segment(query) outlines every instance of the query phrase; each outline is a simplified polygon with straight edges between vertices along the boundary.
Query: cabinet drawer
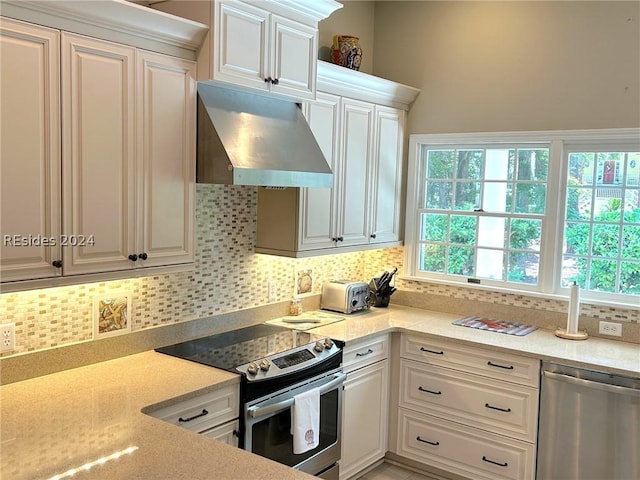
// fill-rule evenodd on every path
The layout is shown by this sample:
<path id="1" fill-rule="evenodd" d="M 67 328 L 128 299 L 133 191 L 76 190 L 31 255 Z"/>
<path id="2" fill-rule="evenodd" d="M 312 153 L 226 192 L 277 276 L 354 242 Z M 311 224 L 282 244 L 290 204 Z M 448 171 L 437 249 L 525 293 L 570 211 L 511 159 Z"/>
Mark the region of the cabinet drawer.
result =
<path id="1" fill-rule="evenodd" d="M 538 389 L 512 384 L 496 380 L 492 380 L 440 367 L 425 364 L 401 358 L 400 365 L 401 372 L 400 385 L 400 406 L 415 410 L 530 442 L 535 443 L 538 405 Z"/>
<path id="2" fill-rule="evenodd" d="M 238 418 L 239 414 L 239 387 L 235 385 L 222 388 L 201 396 L 196 397 L 158 410 L 148 412 L 149 415 L 193 431 L 201 432 L 207 429 Z"/>
<path id="3" fill-rule="evenodd" d="M 203 435 L 218 441 L 237 447 L 238 445 L 239 424 L 239 420 L 237 419 L 216 427 L 200 432 Z"/>
<path id="4" fill-rule="evenodd" d="M 426 415 L 422 415 L 400 408 L 398 427 L 398 454 L 407 458 L 476 480 L 530 480 L 534 478 L 534 445 L 478 430 Z"/>
<path id="5" fill-rule="evenodd" d="M 539 360 L 493 351 L 487 349 L 464 346 L 440 340 L 435 340 L 425 337 L 405 334 L 402 338 L 401 345 L 401 357 L 490 377 L 533 387 L 539 387 L 539 372 L 540 364 Z"/>
<path id="6" fill-rule="evenodd" d="M 388 357 L 389 339 L 388 335 L 383 335 L 352 344 L 347 344 L 343 350 L 343 369 L 346 373 L 362 366 L 370 364 Z"/>

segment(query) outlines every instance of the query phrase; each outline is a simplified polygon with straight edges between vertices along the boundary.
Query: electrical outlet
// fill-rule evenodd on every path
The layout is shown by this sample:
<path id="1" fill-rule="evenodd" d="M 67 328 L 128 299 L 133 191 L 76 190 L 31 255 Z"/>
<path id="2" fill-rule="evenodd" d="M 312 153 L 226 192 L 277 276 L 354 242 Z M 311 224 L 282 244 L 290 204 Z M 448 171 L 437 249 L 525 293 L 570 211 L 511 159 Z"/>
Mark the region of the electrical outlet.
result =
<path id="1" fill-rule="evenodd" d="M 268 302 L 274 302 L 276 301 L 277 289 L 277 284 L 275 280 L 269 280 L 268 283 Z"/>
<path id="2" fill-rule="evenodd" d="M 5 324 L 0 324 L 0 353 L 9 352 L 15 350 L 15 324 L 11 323 L 7 323 Z"/>
<path id="3" fill-rule="evenodd" d="M 599 333 L 601 334 L 620 337 L 622 334 L 622 324 L 613 322 L 599 321 Z"/>

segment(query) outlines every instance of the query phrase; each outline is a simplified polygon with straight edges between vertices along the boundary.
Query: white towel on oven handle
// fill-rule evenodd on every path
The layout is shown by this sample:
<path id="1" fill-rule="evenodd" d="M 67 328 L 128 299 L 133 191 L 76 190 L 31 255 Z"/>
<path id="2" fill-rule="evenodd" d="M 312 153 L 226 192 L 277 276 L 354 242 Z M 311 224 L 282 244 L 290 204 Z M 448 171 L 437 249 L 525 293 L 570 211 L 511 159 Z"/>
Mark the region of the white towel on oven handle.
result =
<path id="1" fill-rule="evenodd" d="M 294 403 L 291 409 L 291 433 L 293 436 L 293 454 L 299 454 L 304 453 L 319 446 L 320 414 L 320 388 L 315 388 L 294 396 Z"/>

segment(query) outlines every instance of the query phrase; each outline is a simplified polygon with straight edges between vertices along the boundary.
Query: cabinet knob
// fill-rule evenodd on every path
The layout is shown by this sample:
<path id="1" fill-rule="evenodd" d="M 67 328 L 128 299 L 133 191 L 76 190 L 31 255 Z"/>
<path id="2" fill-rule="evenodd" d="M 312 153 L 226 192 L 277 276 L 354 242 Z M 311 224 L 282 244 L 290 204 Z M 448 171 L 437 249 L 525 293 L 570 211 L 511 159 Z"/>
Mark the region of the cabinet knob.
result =
<path id="1" fill-rule="evenodd" d="M 134 262 L 137 261 L 138 257 L 136 254 L 132 254 L 128 256 L 128 258 L 129 260 Z"/>
<path id="2" fill-rule="evenodd" d="M 341 236 L 337 237 L 333 237 L 332 240 L 337 243 L 337 242 L 341 242 L 345 239 Z"/>
<path id="3" fill-rule="evenodd" d="M 60 268 L 64 265 L 63 264 L 61 260 L 56 260 L 52 262 L 52 266 L 56 268 Z"/>
<path id="4" fill-rule="evenodd" d="M 144 261 L 145 260 L 147 260 L 148 256 L 147 254 L 143 252 L 138 255 L 138 258 Z"/>
<path id="5" fill-rule="evenodd" d="M 278 85 L 279 83 L 279 79 L 275 78 L 276 79 L 272 79 L 271 82 L 272 85 Z"/>
<path id="6" fill-rule="evenodd" d="M 370 235 L 370 238 L 374 239 L 376 238 L 376 234 L 374 233 Z"/>
<path id="7" fill-rule="evenodd" d="M 264 77 L 264 82 L 267 83 L 272 83 L 272 78 L 270 77 L 266 77 L 265 79 Z"/>

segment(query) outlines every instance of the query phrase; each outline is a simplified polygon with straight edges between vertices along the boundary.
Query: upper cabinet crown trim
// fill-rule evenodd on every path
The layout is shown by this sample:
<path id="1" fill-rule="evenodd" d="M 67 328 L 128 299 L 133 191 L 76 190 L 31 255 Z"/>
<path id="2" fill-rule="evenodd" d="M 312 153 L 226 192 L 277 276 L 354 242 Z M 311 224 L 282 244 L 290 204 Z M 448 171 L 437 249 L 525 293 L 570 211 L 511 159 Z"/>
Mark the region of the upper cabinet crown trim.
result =
<path id="1" fill-rule="evenodd" d="M 420 89 L 405 85 L 323 61 L 318 59 L 317 66 L 317 90 L 359 100 L 366 101 L 381 105 L 407 110 L 420 92 Z"/>
<path id="2" fill-rule="evenodd" d="M 2 15 L 8 17 L 71 32 L 95 37 L 157 52 L 193 60 L 205 37 L 209 27 L 203 24 L 152 9 L 123 0 L 83 1 L 53 0 L 44 1 L 30 0 L 2 0 Z"/>
<path id="3" fill-rule="evenodd" d="M 335 11 L 343 7 L 343 5 L 333 0 L 307 0 L 303 1 L 297 0 L 273 0 L 268 3 L 272 5 L 270 7 L 265 1 L 262 7 L 275 12 L 277 11 L 277 6 L 280 6 L 286 9 L 290 12 L 294 12 L 314 19 L 316 22 L 324 19 L 330 16 Z"/>

